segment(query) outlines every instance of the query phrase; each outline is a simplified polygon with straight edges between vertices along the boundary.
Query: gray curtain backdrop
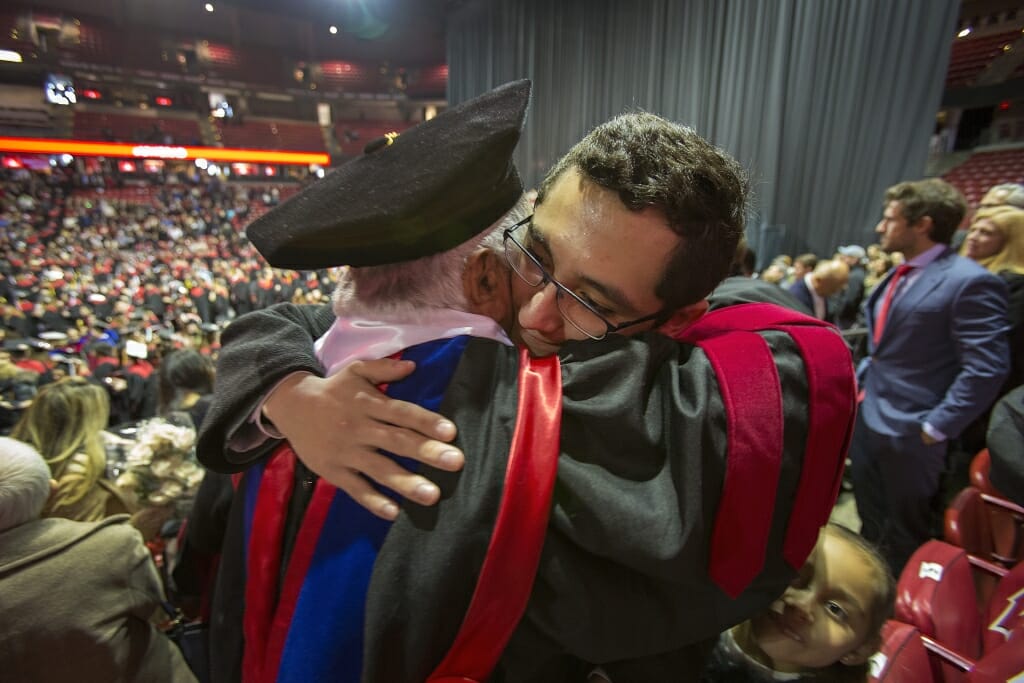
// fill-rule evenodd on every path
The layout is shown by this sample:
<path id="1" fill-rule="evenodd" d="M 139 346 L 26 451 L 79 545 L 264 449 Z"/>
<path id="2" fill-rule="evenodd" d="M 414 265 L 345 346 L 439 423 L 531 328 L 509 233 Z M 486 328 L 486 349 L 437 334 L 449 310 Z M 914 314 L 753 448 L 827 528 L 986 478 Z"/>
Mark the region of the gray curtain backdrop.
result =
<path id="1" fill-rule="evenodd" d="M 884 189 L 898 180 L 921 178 L 940 100 L 959 6 L 958 0 L 471 0 L 449 14 L 448 29 L 449 102 L 458 103 L 502 83 L 526 76 L 535 82 L 527 128 L 516 158 L 526 183 L 535 186 L 553 162 L 593 126 L 630 108 L 641 108 L 689 125 L 739 159 L 750 170 L 755 196 L 747 234 L 762 266 L 779 252 L 830 254 L 839 244 L 872 244 Z"/>

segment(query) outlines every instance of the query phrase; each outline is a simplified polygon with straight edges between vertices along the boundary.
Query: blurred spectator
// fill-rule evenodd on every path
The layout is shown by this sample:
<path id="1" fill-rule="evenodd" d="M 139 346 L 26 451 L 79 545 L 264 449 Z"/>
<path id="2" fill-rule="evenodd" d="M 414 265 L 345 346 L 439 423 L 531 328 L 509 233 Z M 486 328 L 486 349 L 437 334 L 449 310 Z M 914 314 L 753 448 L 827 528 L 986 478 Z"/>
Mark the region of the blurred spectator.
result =
<path id="1" fill-rule="evenodd" d="M 132 512 L 133 504 L 106 477 L 106 453 L 103 432 L 108 420 L 109 401 L 103 388 L 82 378 L 73 377 L 48 385 L 40 391 L 14 428 L 11 435 L 38 450 L 49 466 L 53 477 L 57 482 L 56 489 L 44 511 L 45 516 L 66 518 L 83 521 L 95 521 L 117 513 Z"/>
<path id="2" fill-rule="evenodd" d="M 960 253 L 975 261 L 1004 280 L 1009 289 L 1008 310 L 1011 364 L 1010 374 L 1004 382 L 1000 396 L 1024 382 L 1024 210 L 1009 206 L 999 206 L 980 209 L 975 215 Z M 985 432 L 989 419 L 987 410 L 962 434 L 961 445 L 966 454 L 974 454 L 985 446 Z"/>
<path id="3" fill-rule="evenodd" d="M 865 275 L 865 296 L 869 295 L 875 288 L 885 277 L 894 264 L 889 255 L 883 254 L 878 254 L 869 260 Z"/>
<path id="4" fill-rule="evenodd" d="M 158 414 L 166 418 L 174 413 L 185 413 L 189 416 L 192 426 L 198 430 L 208 409 L 214 385 L 214 365 L 209 358 L 192 349 L 186 349 L 173 352 L 163 359 L 159 374 L 159 397 Z"/>
<path id="5" fill-rule="evenodd" d="M 811 272 L 807 273 L 788 288 L 789 292 L 793 295 L 812 311 L 815 318 L 822 320 L 832 320 L 832 312 L 829 307 L 829 298 L 841 291 L 846 285 L 850 270 L 844 262 L 833 260 L 819 262 Z"/>
<path id="6" fill-rule="evenodd" d="M 860 309 L 865 293 L 865 285 L 866 271 L 864 266 L 866 258 L 866 250 L 859 245 L 839 246 L 838 257 L 849 267 L 849 274 L 847 283 L 844 289 L 835 299 L 834 313 L 834 320 L 840 329 L 848 329 L 856 325 L 860 313 Z"/>
<path id="7" fill-rule="evenodd" d="M 0 579 L 4 586 L 0 617 L 5 625 L 0 631 L 0 668 L 6 681 L 101 683 L 113 681 L 195 682 L 177 647 L 150 622 L 158 614 L 164 593 L 155 565 L 138 532 L 127 524 L 128 516 L 113 516 L 98 522 L 77 522 L 64 519 L 39 519 L 51 492 L 50 469 L 31 445 L 0 437 Z"/>
<path id="8" fill-rule="evenodd" d="M 987 434 L 987 444 L 990 455 L 990 476 L 992 485 L 1008 498 L 1019 505 L 1024 505 L 1024 386 L 1019 386 L 997 402 L 992 411 Z"/>
<path id="9" fill-rule="evenodd" d="M 1009 289 L 1008 315 L 1011 329 L 1010 333 L 1012 362 L 1011 374 L 1007 381 L 1006 389 L 1017 386 L 1024 382 L 1024 210 L 1006 206 L 980 209 L 975 215 L 961 252 L 966 257 L 974 260 L 1005 281 Z"/>
<path id="10" fill-rule="evenodd" d="M 35 373 L 23 370 L 15 365 L 11 360 L 10 353 L 6 350 L 0 350 L 0 435 L 8 435 L 24 411 L 31 403 L 36 394 L 39 376 Z"/>
<path id="11" fill-rule="evenodd" d="M 979 202 L 979 207 L 982 208 L 1007 205 L 1024 209 L 1024 185 L 1012 183 L 1007 183 L 994 186 L 988 190 Z"/>
<path id="12" fill-rule="evenodd" d="M 792 267 L 784 284 L 788 287 L 794 283 L 802 280 L 805 276 L 813 271 L 818 262 L 818 257 L 812 253 L 804 253 L 793 259 Z"/>

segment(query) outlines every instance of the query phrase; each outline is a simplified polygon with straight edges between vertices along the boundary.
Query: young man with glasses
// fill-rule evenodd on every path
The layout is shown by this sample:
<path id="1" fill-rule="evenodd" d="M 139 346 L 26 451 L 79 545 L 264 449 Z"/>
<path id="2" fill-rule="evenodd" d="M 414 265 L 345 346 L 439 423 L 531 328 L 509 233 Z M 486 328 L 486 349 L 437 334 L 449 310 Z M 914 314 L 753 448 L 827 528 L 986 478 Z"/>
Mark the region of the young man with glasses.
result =
<path id="1" fill-rule="evenodd" d="M 742 226 L 745 186 L 739 166 L 693 133 L 650 114 L 629 114 L 596 129 L 548 176 L 530 220 L 513 210 L 501 226 L 471 246 L 462 276 L 469 311 L 487 313 L 539 356 L 577 339 L 560 352 L 565 390 L 557 491 L 534 596 L 498 667 L 503 680 L 563 680 L 588 673 L 577 666 L 600 661 L 611 674 L 644 671 L 649 681 L 699 668 L 704 641 L 761 608 L 783 590 L 797 564 L 782 551 L 798 489 L 806 440 L 808 388 L 800 355 L 787 334 L 753 335 L 767 354 L 771 375 L 792 393 L 784 398 L 775 384 L 780 429 L 777 459 L 767 444 L 766 455 L 777 467 L 778 485 L 757 481 L 772 500 L 751 545 L 763 543 L 765 552 L 749 564 L 750 576 L 733 600 L 710 573 L 711 536 L 733 436 L 724 433 L 725 411 L 709 361 L 695 347 L 652 334 L 635 343 L 614 332 L 639 333 L 666 319 L 685 325 L 708 309 L 704 298 L 727 272 Z M 364 680 L 423 680 L 451 643 L 469 600 L 503 482 L 510 423 L 516 416 L 515 352 L 499 343 L 472 341 L 461 359 L 441 410 L 460 425 L 462 444 L 472 455 L 459 477 L 435 469 L 432 476 L 454 491 L 437 510 L 413 509 L 390 527 L 368 592 Z M 200 455 L 208 465 L 235 470 L 266 452 L 238 441 L 262 393 L 274 388 L 261 413 L 284 431 L 300 456 L 340 418 L 332 404 L 304 398 L 310 385 L 321 399 L 345 370 L 323 381 L 311 374 L 335 364 L 336 345 L 350 333 L 372 327 L 406 346 L 439 320 L 440 285 L 452 272 L 429 258 L 378 272 L 371 285 L 357 267 L 335 299 L 339 320 L 326 321 L 322 309 L 287 307 L 238 321 L 226 333 L 218 387 L 232 394 L 214 406 L 200 438 Z M 256 244 L 274 265 L 329 265 L 331 242 L 345 239 L 308 197 L 257 225 L 276 234 Z M 339 486 L 376 515 L 394 519 L 398 507 L 357 472 L 405 494 L 409 477 L 430 481 L 373 452 L 356 473 L 350 464 Z M 450 446 L 421 450 L 416 437 L 403 433 L 389 451 L 415 453 L 442 471 L 460 468 L 441 459 Z M 309 359 L 294 324 L 280 328 L 280 316 L 318 328 L 320 358 Z M 612 189 L 602 169 L 621 166 L 628 157 L 637 180 Z M 401 288 L 407 325 L 400 328 L 383 304 Z M 382 324 L 347 319 L 376 298 Z M 280 398 L 304 416 L 300 424 L 270 405 Z M 413 423 L 431 414 L 412 404 L 399 404 Z M 817 490 L 826 516 L 833 493 L 829 482 Z M 840 367 L 834 394 L 848 381 L 852 408 L 852 374 Z M 841 462 L 839 448 L 823 448 L 820 461 Z M 732 528 L 735 550 L 749 550 L 739 526 Z M 395 351 L 374 337 L 374 357 Z M 474 334 L 463 317 L 454 334 Z M 851 412 L 836 417 L 842 434 Z M 378 399 L 366 396 L 355 401 L 373 407 Z M 437 488 L 415 500 L 437 500 Z M 765 374 L 751 365 L 748 380 Z M 503 253 L 511 270 L 500 268 Z"/>

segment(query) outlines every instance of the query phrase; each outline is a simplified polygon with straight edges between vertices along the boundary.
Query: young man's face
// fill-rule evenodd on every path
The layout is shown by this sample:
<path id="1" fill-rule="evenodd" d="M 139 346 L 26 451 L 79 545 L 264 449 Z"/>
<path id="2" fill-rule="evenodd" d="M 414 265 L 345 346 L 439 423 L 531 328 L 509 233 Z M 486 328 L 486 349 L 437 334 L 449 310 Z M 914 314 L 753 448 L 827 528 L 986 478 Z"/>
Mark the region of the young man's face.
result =
<path id="1" fill-rule="evenodd" d="M 889 201 L 883 211 L 883 216 L 876 227 L 875 232 L 880 235 L 879 242 L 881 247 L 886 253 L 899 252 L 914 252 L 918 238 L 915 231 L 903 214 L 901 202 L 897 201 Z"/>
<path id="2" fill-rule="evenodd" d="M 661 312 L 664 304 L 655 293 L 671 256 L 682 240 L 668 226 L 663 213 L 653 208 L 634 213 L 625 207 L 614 192 L 582 178 L 575 169 L 568 169 L 553 185 L 542 204 L 537 205 L 532 223 L 517 231 L 516 235 L 556 280 L 588 302 L 613 325 Z M 511 276 L 513 308 L 517 311 L 511 335 L 537 355 L 547 355 L 556 351 L 567 340 L 588 338 L 563 318 L 556 301 L 556 289 L 550 282 L 531 287 L 513 272 Z M 649 329 L 654 323 L 647 322 L 621 330 L 626 335 Z"/>

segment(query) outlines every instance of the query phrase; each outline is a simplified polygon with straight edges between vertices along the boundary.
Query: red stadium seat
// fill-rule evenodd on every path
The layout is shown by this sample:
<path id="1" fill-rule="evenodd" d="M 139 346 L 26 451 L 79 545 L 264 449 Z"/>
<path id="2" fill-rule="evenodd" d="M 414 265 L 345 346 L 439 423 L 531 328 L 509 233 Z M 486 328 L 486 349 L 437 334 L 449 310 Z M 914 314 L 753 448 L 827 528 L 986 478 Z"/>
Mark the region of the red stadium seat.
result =
<path id="1" fill-rule="evenodd" d="M 1024 510 L 1007 499 L 991 483 L 989 478 L 990 462 L 988 449 L 983 449 L 973 459 L 970 468 L 970 480 L 973 486 L 980 490 L 987 507 L 992 546 L 992 556 L 994 560 L 1010 566 L 1024 560 Z"/>
<path id="2" fill-rule="evenodd" d="M 954 499 L 947 508 L 945 512 L 944 538 L 949 543 L 959 547 L 970 553 L 988 559 L 992 553 L 992 539 L 987 510 L 980 491 L 973 487 L 965 487 Z"/>
<path id="3" fill-rule="evenodd" d="M 984 649 L 987 654 L 1007 643 L 1013 633 L 1024 631 L 1024 562 L 1021 562 L 1001 579 L 987 606 L 986 627 L 983 636 Z M 1016 637 L 1017 643 L 1024 644 L 1020 637 Z"/>
<path id="4" fill-rule="evenodd" d="M 1006 643 L 989 653 L 979 660 L 973 670 L 968 673 L 966 680 L 970 683 L 1019 683 L 1024 680 L 1024 630 L 1017 629 Z"/>
<path id="5" fill-rule="evenodd" d="M 929 541 L 920 547 L 909 560 L 898 582 L 895 615 L 898 620 L 916 627 L 923 634 L 964 656 L 976 659 L 981 653 L 981 613 L 977 601 L 972 566 L 964 549 L 938 541 Z"/>
<path id="6" fill-rule="evenodd" d="M 936 680 L 932 667 L 931 657 L 925 648 L 917 628 L 897 621 L 889 620 L 884 626 L 882 632 L 882 648 L 872 659 L 870 680 L 874 682 L 895 683 L 927 683 Z"/>

